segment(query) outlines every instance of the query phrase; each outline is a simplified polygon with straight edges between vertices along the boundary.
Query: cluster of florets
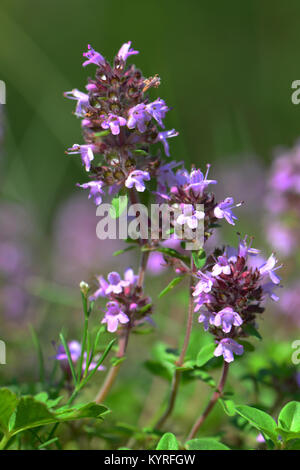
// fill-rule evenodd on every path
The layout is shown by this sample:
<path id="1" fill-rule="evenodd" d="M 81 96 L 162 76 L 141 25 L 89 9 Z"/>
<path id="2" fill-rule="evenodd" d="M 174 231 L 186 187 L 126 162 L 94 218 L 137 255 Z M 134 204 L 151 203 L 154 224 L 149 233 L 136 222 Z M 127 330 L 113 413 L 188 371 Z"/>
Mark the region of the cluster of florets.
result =
<path id="1" fill-rule="evenodd" d="M 267 237 L 272 246 L 283 255 L 287 256 L 291 255 L 299 243 L 299 229 L 300 201 L 300 143 L 291 150 L 279 155 L 274 161 L 272 167 L 268 185 L 269 189 L 267 194 L 266 203 L 269 214 L 266 226 Z"/>
<path id="2" fill-rule="evenodd" d="M 232 362 L 235 354 L 239 355 L 243 354 L 243 346 L 236 341 L 236 339 L 247 336 L 246 324 L 256 328 L 256 316 L 264 311 L 262 303 L 268 295 L 275 301 L 279 299 L 273 289 L 280 284 L 280 280 L 275 271 L 282 266 L 276 266 L 277 261 L 273 253 L 267 261 L 259 264 L 251 261 L 250 257 L 257 255 L 259 251 L 247 246 L 247 237 L 240 240 L 238 250 L 231 247 L 222 250 L 218 250 L 208 259 L 205 271 L 199 271 L 195 274 L 199 280 L 194 289 L 193 295 L 195 299 L 195 312 L 199 313 L 198 321 L 203 324 L 205 330 L 209 330 L 213 334 L 218 345 L 214 353 L 217 356 L 223 355 L 225 362 Z"/>
<path id="3" fill-rule="evenodd" d="M 98 276 L 98 288 L 94 294 L 90 297 L 90 301 L 94 301 L 100 297 L 104 297 L 108 299 L 105 310 L 105 314 L 102 323 L 107 325 L 107 330 L 112 333 L 117 331 L 118 327 L 124 325 L 128 328 L 132 328 L 141 325 L 146 321 L 150 321 L 149 315 L 151 312 L 151 299 L 144 296 L 141 288 L 137 285 L 138 277 L 134 274 L 133 270 L 129 268 L 124 272 L 124 279 L 116 272 L 108 273 L 107 280 L 102 276 Z"/>
<path id="4" fill-rule="evenodd" d="M 146 188 L 142 182 L 150 180 L 158 159 L 149 155 L 149 145 L 162 141 L 166 155 L 169 155 L 169 147 L 167 139 L 179 135 L 175 130 L 161 131 L 160 128 L 164 128 L 163 120 L 169 109 L 163 99 L 159 98 L 151 102 L 146 95 L 148 88 L 159 86 L 160 80 L 158 76 L 147 79 L 143 77 L 141 72 L 133 65 L 127 67 L 126 62 L 129 56 L 139 54 L 131 46 L 131 41 L 123 45 L 115 57 L 112 67 L 104 57 L 89 46 L 87 52 L 83 54 L 85 58 L 83 66 L 93 64 L 97 66 L 95 77 L 87 81 L 87 94 L 75 89 L 64 94 L 69 98 L 77 101 L 75 114 L 82 119 L 83 136 L 85 143 L 81 145 L 75 144 L 68 150 L 68 154 L 80 154 L 85 170 L 90 173 L 91 181 L 80 185 L 83 189 L 90 189 L 90 197 L 93 197 L 97 205 L 101 203 L 105 187 L 109 187 L 109 193 L 113 194 L 119 191 L 124 185 L 129 188 L 135 187 L 137 191 L 142 191 Z M 102 160 L 96 163 L 96 155 Z"/>
<path id="5" fill-rule="evenodd" d="M 237 218 L 234 214 L 232 209 L 241 205 L 241 203 L 235 204 L 232 197 L 228 197 L 220 202 L 216 202 L 214 193 L 208 190 L 208 185 L 217 184 L 217 180 L 208 179 L 208 174 L 210 165 L 207 165 L 207 170 L 204 175 L 200 169 L 192 169 L 190 173 L 184 168 L 180 168 L 175 172 L 172 170 L 181 164 L 180 163 L 170 162 L 159 167 L 157 171 L 157 179 L 158 185 L 157 194 L 160 200 L 165 201 L 171 206 L 176 209 L 174 219 L 174 226 L 184 226 L 188 229 L 193 230 L 197 229 L 199 223 L 203 224 L 204 233 L 204 241 L 211 235 L 213 229 L 217 224 L 219 220 L 224 218 L 229 224 L 234 225 Z"/>

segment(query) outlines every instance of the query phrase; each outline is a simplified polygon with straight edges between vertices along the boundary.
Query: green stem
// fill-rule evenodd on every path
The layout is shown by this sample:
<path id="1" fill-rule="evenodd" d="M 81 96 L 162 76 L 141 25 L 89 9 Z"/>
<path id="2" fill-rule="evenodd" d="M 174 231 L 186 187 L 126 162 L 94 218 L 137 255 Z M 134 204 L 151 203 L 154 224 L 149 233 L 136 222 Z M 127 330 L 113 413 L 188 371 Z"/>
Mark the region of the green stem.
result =
<path id="1" fill-rule="evenodd" d="M 82 370 L 84 355 L 85 350 L 86 346 L 87 335 L 88 329 L 88 324 L 89 322 L 88 317 L 89 316 L 85 315 L 84 327 L 81 346 L 81 351 L 78 369 L 78 378 L 77 380 L 79 384 L 81 379 L 82 374 Z M 88 361 L 88 356 L 86 359 L 87 363 Z"/>
<path id="2" fill-rule="evenodd" d="M 11 437 L 11 435 L 9 434 L 4 434 L 1 441 L 0 442 L 0 450 L 4 450 Z"/>
<path id="3" fill-rule="evenodd" d="M 181 351 L 179 358 L 176 363 L 176 369 L 173 378 L 171 386 L 171 390 L 170 394 L 167 408 L 163 414 L 157 422 L 155 426 L 156 429 L 160 429 L 171 414 L 174 408 L 178 392 L 182 372 L 179 368 L 184 364 L 185 357 L 188 347 L 190 339 L 192 329 L 193 319 L 193 304 L 192 289 L 193 279 L 192 275 L 190 279 L 189 296 L 189 304 L 187 320 L 184 342 Z M 193 273 L 194 265 L 193 258 L 191 256 L 191 270 Z"/>
<path id="4" fill-rule="evenodd" d="M 199 430 L 202 425 L 214 407 L 220 397 L 222 396 L 227 377 L 229 368 L 229 363 L 228 363 L 224 361 L 223 369 L 220 381 L 217 389 L 214 393 L 203 413 L 196 421 L 193 426 L 188 436 L 187 440 L 193 439 L 195 437 Z"/>

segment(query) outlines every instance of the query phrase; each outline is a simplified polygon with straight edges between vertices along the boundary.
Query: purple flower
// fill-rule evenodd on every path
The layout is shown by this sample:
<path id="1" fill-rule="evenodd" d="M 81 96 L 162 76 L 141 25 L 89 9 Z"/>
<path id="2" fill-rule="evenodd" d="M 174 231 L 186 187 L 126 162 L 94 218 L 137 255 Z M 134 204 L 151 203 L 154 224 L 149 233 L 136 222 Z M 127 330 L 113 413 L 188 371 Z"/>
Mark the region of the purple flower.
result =
<path id="1" fill-rule="evenodd" d="M 195 195 L 196 196 L 197 196 L 203 193 L 207 186 L 211 184 L 215 184 L 218 182 L 215 180 L 208 180 L 207 178 L 210 166 L 209 164 L 207 167 L 207 171 L 205 175 L 204 176 L 200 169 L 196 170 L 193 170 L 190 175 L 189 178 L 189 184 L 186 189 L 188 191 L 191 189 Z"/>
<path id="2" fill-rule="evenodd" d="M 110 272 L 107 277 L 108 282 L 101 276 L 98 277 L 99 287 L 95 293 L 91 297 L 90 295 L 90 300 L 95 300 L 100 297 L 105 297 L 111 294 L 119 294 L 123 292 L 123 290 L 132 285 L 135 285 L 138 277 L 131 268 L 127 268 L 124 273 L 124 280 L 122 280 L 120 275 L 116 272 Z"/>
<path id="3" fill-rule="evenodd" d="M 132 47 L 131 49 L 131 41 L 127 41 L 129 42 L 123 44 L 119 51 L 117 55 L 117 57 L 125 62 L 129 56 L 139 54 L 139 51 L 135 51 Z"/>
<path id="4" fill-rule="evenodd" d="M 89 298 L 90 301 L 94 301 L 98 299 L 100 297 L 105 297 L 106 295 L 106 291 L 109 285 L 107 281 L 105 280 L 103 276 L 99 276 L 98 279 L 99 287 Z"/>
<path id="5" fill-rule="evenodd" d="M 234 311 L 232 307 L 226 307 L 217 313 L 214 319 L 214 325 L 218 327 L 221 326 L 223 331 L 223 332 L 228 333 L 232 330 L 232 326 L 239 326 L 244 322 L 238 313 Z"/>
<path id="6" fill-rule="evenodd" d="M 198 312 L 203 305 L 209 303 L 213 300 L 213 298 L 209 293 L 201 292 L 198 297 L 195 298 L 196 308 L 195 306 L 194 312 Z"/>
<path id="7" fill-rule="evenodd" d="M 297 245 L 297 238 L 295 235 L 294 230 L 287 226 L 283 225 L 281 221 L 273 221 L 267 224 L 267 236 L 269 243 L 273 246 L 275 250 L 280 252 L 283 255 L 287 257 L 296 249 Z"/>
<path id="8" fill-rule="evenodd" d="M 129 109 L 128 114 L 127 127 L 130 129 L 134 129 L 136 126 L 141 134 L 142 133 L 146 131 L 147 125 L 145 124 L 151 120 L 151 116 L 147 110 L 146 105 L 144 104 L 139 104 Z"/>
<path id="9" fill-rule="evenodd" d="M 84 53 L 83 52 L 83 56 L 87 58 L 87 59 L 83 64 L 84 67 L 90 64 L 94 64 L 99 66 L 104 66 L 106 62 L 103 56 L 99 53 L 94 50 L 91 46 L 92 45 L 88 45 L 88 51 Z"/>
<path id="10" fill-rule="evenodd" d="M 107 310 L 103 319 L 101 323 L 103 324 L 106 323 L 107 325 L 107 330 L 112 333 L 116 331 L 119 323 L 124 324 L 128 323 L 129 319 L 127 315 L 122 311 L 120 306 L 118 302 L 114 301 L 110 301 L 112 302 L 108 302 L 106 306 Z"/>
<path id="11" fill-rule="evenodd" d="M 213 313 L 206 310 L 201 310 L 199 315 L 198 320 L 199 323 L 203 323 L 204 330 L 207 331 L 209 328 L 209 326 L 214 324 L 214 315 Z"/>
<path id="12" fill-rule="evenodd" d="M 196 285 L 193 294 L 193 296 L 198 296 L 202 293 L 209 293 L 211 290 L 215 279 L 209 274 L 202 273 L 201 271 L 197 271 L 197 276 L 200 280 Z"/>
<path id="13" fill-rule="evenodd" d="M 176 171 L 176 182 L 178 186 L 183 186 L 190 183 L 190 176 L 188 172 L 185 168 L 183 168 Z"/>
<path id="14" fill-rule="evenodd" d="M 93 144 L 89 144 L 83 145 L 74 144 L 71 148 L 68 149 L 68 154 L 72 155 L 75 154 L 80 154 L 81 156 L 82 162 L 85 167 L 86 171 L 90 171 L 91 162 L 94 158 L 93 149 L 94 151 L 94 146 Z"/>
<path id="15" fill-rule="evenodd" d="M 127 120 L 122 117 L 110 113 L 106 118 L 103 114 L 100 118 L 104 119 L 102 123 L 101 122 L 101 127 L 104 129 L 110 129 L 113 135 L 118 135 L 120 132 L 120 126 L 122 126 L 126 125 L 126 121 Z"/>
<path id="16" fill-rule="evenodd" d="M 159 133 L 156 140 L 158 143 L 159 141 L 163 143 L 165 153 L 169 158 L 170 154 L 169 149 L 169 144 L 167 140 L 168 139 L 179 135 L 179 133 L 173 129 L 171 130 L 159 132 Z"/>
<path id="17" fill-rule="evenodd" d="M 81 349 L 82 351 L 81 345 L 78 341 L 72 340 L 74 341 L 69 342 L 68 345 L 72 361 L 75 365 L 78 362 L 81 356 Z M 60 361 L 63 369 L 69 371 L 69 367 L 67 354 L 63 345 L 60 345 L 58 348 L 57 353 L 55 357 L 56 360 Z M 87 363 L 87 354 L 85 351 L 83 358 L 82 371 L 85 371 Z M 96 368 L 97 362 L 91 362 L 88 369 L 90 371 Z M 105 370 L 104 366 L 100 365 L 97 370 Z M 95 359 L 99 359 L 96 356 Z"/>
<path id="18" fill-rule="evenodd" d="M 167 187 L 171 187 L 176 184 L 176 177 L 172 170 L 178 166 L 179 166 L 183 163 L 181 162 L 177 162 L 173 161 L 160 166 L 159 167 L 156 176 L 157 176 L 158 190 L 161 192 L 165 192 L 167 189 Z"/>
<path id="19" fill-rule="evenodd" d="M 139 192 L 143 192 L 146 188 L 144 181 L 148 181 L 150 180 L 150 176 L 148 172 L 146 171 L 139 170 L 135 170 L 130 173 L 125 182 L 125 185 L 127 188 L 131 188 L 135 187 L 135 189 Z"/>
<path id="20" fill-rule="evenodd" d="M 215 277 L 220 275 L 221 274 L 230 275 L 231 271 L 231 269 L 228 260 L 226 256 L 220 256 L 217 258 L 217 262 L 213 267 L 212 272 L 212 276 L 214 276 Z"/>
<path id="21" fill-rule="evenodd" d="M 218 219 L 225 218 L 228 223 L 232 225 L 236 225 L 235 224 L 234 220 L 237 220 L 237 217 L 233 214 L 232 209 L 233 207 L 237 207 L 241 204 L 234 205 L 234 201 L 232 197 L 227 197 L 226 199 L 222 201 L 216 206 L 214 210 L 214 214 Z"/>
<path id="22" fill-rule="evenodd" d="M 163 124 L 162 120 L 165 116 L 166 113 L 169 109 L 165 103 L 166 102 L 162 99 L 158 98 L 153 102 L 146 105 L 146 108 L 148 112 L 159 124 L 162 128 L 164 128 L 164 124 Z"/>
<path id="23" fill-rule="evenodd" d="M 176 224 L 182 225 L 187 224 L 190 229 L 194 229 L 198 227 L 199 220 L 203 220 L 205 216 L 205 214 L 203 211 L 199 211 L 195 210 L 192 204 L 183 204 L 183 208 L 182 206 L 181 209 L 183 213 L 178 216 L 176 220 Z"/>
<path id="24" fill-rule="evenodd" d="M 138 279 L 138 276 L 134 274 L 134 273 L 133 269 L 129 268 L 127 268 L 124 273 L 124 281 L 126 282 L 128 286 L 133 285 L 131 286 L 135 285 Z"/>
<path id="25" fill-rule="evenodd" d="M 83 113 L 84 115 L 89 105 L 89 96 L 85 93 L 82 92 L 77 89 L 73 89 L 72 91 L 66 92 L 65 91 L 64 96 L 70 99 L 78 101 L 77 102 L 75 113 L 78 117 L 82 117 Z"/>
<path id="26" fill-rule="evenodd" d="M 263 437 L 262 433 L 259 433 L 256 438 L 256 441 L 259 443 L 264 443 L 266 442 L 264 436 Z"/>
<path id="27" fill-rule="evenodd" d="M 259 268 L 260 274 L 263 276 L 268 274 L 271 280 L 274 284 L 279 284 L 281 279 L 281 278 L 275 274 L 275 271 L 281 268 L 283 266 L 281 265 L 276 267 L 277 260 L 273 253 L 271 255 L 266 262 Z"/>
<path id="28" fill-rule="evenodd" d="M 238 355 L 242 355 L 244 351 L 244 350 L 243 346 L 237 343 L 237 342 L 230 338 L 225 338 L 221 340 L 220 341 L 217 347 L 214 352 L 214 356 L 218 357 L 219 356 L 223 355 L 224 359 L 224 361 L 229 363 L 233 361 L 234 361 L 234 354 Z"/>
<path id="29" fill-rule="evenodd" d="M 162 253 L 156 252 L 155 252 L 150 253 L 150 254 L 147 266 L 147 270 L 153 275 L 157 275 L 164 271 L 166 267 L 166 264 L 163 257 Z"/>
<path id="30" fill-rule="evenodd" d="M 122 280 L 120 276 L 117 272 L 112 272 L 108 274 L 108 285 L 105 292 L 106 295 L 111 294 L 109 293 L 120 294 L 123 290 L 123 288 L 128 286 L 131 282 L 124 280 Z"/>
<path id="31" fill-rule="evenodd" d="M 276 302 L 279 300 L 279 296 L 278 296 L 274 293 L 274 289 L 278 286 L 272 282 L 267 282 L 261 286 L 264 293 L 268 295 L 272 300 Z"/>
<path id="32" fill-rule="evenodd" d="M 252 241 L 251 239 L 248 246 L 247 243 L 247 239 L 248 239 L 247 235 L 243 238 L 245 239 L 240 239 L 238 249 L 238 256 L 247 259 L 248 255 L 258 255 L 260 252 L 260 250 L 253 248 L 252 247 Z"/>
<path id="33" fill-rule="evenodd" d="M 75 363 L 79 360 L 81 353 L 81 346 L 79 342 L 74 340 L 74 341 L 69 342 L 68 345 L 72 362 Z M 58 348 L 57 355 L 54 357 L 59 361 L 68 361 L 68 359 L 67 354 L 63 345 L 60 345 Z"/>
<path id="34" fill-rule="evenodd" d="M 80 185 L 79 183 L 78 186 L 84 189 L 90 189 L 90 192 L 88 198 L 94 197 L 94 201 L 97 206 L 101 204 L 102 200 L 102 196 L 100 195 L 104 194 L 104 192 L 102 188 L 104 184 L 104 182 L 99 180 L 100 181 L 91 181 Z"/>

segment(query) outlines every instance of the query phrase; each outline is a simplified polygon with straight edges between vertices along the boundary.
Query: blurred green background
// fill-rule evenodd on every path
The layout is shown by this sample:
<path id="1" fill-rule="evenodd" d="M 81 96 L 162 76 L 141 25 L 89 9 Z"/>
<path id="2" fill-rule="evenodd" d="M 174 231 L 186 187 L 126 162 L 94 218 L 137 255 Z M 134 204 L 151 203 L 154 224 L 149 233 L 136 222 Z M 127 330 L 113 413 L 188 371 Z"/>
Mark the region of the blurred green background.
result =
<path id="1" fill-rule="evenodd" d="M 71 113 L 72 106 L 63 99 L 62 93 L 75 87 L 83 89 L 87 75 L 93 71 L 81 68 L 82 54 L 88 42 L 110 59 L 124 41 L 131 40 L 140 53 L 136 60 L 146 77 L 158 72 L 163 81 L 158 93 L 175 109 L 167 115 L 167 126 L 181 131 L 176 143 L 172 145 L 173 157 L 200 164 L 230 157 L 240 159 L 240 154 L 252 152 L 266 161 L 270 160 L 273 146 L 292 144 L 299 134 L 300 108 L 291 103 L 291 83 L 300 77 L 299 53 L 300 39 L 298 28 L 300 6 L 298 0 L 280 1 L 204 1 L 190 0 L 185 3 L 166 0 L 146 2 L 132 1 L 55 1 L 47 2 L 35 1 L 1 0 L 0 33 L 1 37 L 0 68 L 1 79 L 7 83 L 7 121 L 6 158 L 1 189 L 3 195 L 32 203 L 41 228 L 49 231 L 52 216 L 58 202 L 75 189 L 74 184 L 83 176 L 78 159 L 64 157 L 63 151 L 74 142 L 80 141 L 80 126 Z"/>
<path id="2" fill-rule="evenodd" d="M 265 190 L 265 173 L 272 162 L 274 147 L 292 145 L 300 134 L 300 107 L 291 103 L 291 83 L 300 77 L 300 37 L 299 30 L 300 4 L 297 0 L 280 1 L 268 0 L 189 1 L 152 0 L 147 2 L 90 0 L 80 1 L 0 0 L 0 79 L 6 82 L 8 104 L 1 106 L 1 121 L 4 131 L 0 160 L 0 211 L 12 214 L 20 223 L 15 233 L 20 243 L 25 241 L 31 275 L 18 281 L 34 296 L 26 304 L 27 316 L 23 318 L 21 309 L 16 313 L 13 324 L 2 302 L 0 335 L 5 337 L 9 345 L 17 342 L 20 352 L 8 348 L 8 365 L 0 371 L 3 380 L 30 380 L 36 376 L 36 360 L 27 326 L 29 321 L 34 324 L 45 346 L 47 359 L 53 355 L 51 340 L 56 339 L 61 328 L 66 327 L 70 338 L 78 333 L 81 317 L 78 281 L 87 276 L 90 280 L 95 270 L 89 263 L 93 256 L 84 254 L 79 264 L 76 260 L 86 249 L 84 236 L 94 238 L 96 221 L 94 205 L 76 188 L 75 184 L 86 180 L 79 158 L 66 156 L 64 151 L 75 143 L 81 143 L 80 123 L 72 114 L 74 104 L 63 98 L 63 92 L 75 88 L 84 89 L 87 75 L 93 75 L 93 68 L 82 69 L 82 54 L 89 43 L 110 60 L 125 41 L 131 41 L 140 54 L 133 59 L 145 76 L 160 75 L 162 82 L 156 96 L 162 97 L 173 108 L 166 118 L 166 129 L 176 128 L 181 134 L 171 142 L 171 158 L 202 167 L 208 162 L 212 163 L 211 177 L 225 175 L 220 184 L 221 194 L 231 195 L 231 190 L 237 182 L 239 200 L 246 199 L 249 191 L 262 198 Z M 176 336 L 181 329 L 184 301 L 179 291 L 170 301 L 161 302 L 155 319 L 164 333 L 137 340 L 136 346 L 139 350 L 139 361 L 149 358 L 149 349 L 155 340 L 163 339 L 176 346 Z M 153 390 L 148 373 L 135 364 L 124 370 L 124 382 L 119 385 L 125 398 L 121 404 L 116 394 L 121 419 L 135 422 L 148 392 Z M 254 199 L 252 212 L 240 213 L 241 220 L 237 230 L 255 233 L 260 243 L 264 242 L 257 217 L 259 200 Z M 106 253 L 105 242 L 96 242 L 98 272 L 108 273 L 112 263 L 122 271 L 127 261 L 136 266 L 136 259 L 112 260 Z M 75 262 L 72 274 L 52 266 L 58 261 L 67 266 L 70 260 Z M 162 282 L 156 278 L 147 283 L 155 299 Z M 60 243 L 61 226 L 73 220 L 75 225 Z M 82 230 L 87 211 L 89 215 L 81 246 L 73 232 Z M 236 230 L 225 231 L 226 240 L 235 239 Z M 140 380 L 140 389 L 133 391 L 132 377 Z M 74 249 L 64 259 L 64 243 Z M 288 327 L 285 338 L 297 339 Z M 282 334 L 277 328 L 272 336 L 272 342 Z M 167 322 L 169 313 L 173 315 L 173 322 L 169 329 Z M 191 408 L 184 419 L 191 419 L 194 412 Z M 132 365 L 137 354 L 131 349 Z M 187 398 L 196 392 L 187 388 Z M 136 393 L 134 405 L 129 398 Z M 198 336 L 194 340 L 197 349 Z M 161 398 L 160 388 L 157 399 Z"/>

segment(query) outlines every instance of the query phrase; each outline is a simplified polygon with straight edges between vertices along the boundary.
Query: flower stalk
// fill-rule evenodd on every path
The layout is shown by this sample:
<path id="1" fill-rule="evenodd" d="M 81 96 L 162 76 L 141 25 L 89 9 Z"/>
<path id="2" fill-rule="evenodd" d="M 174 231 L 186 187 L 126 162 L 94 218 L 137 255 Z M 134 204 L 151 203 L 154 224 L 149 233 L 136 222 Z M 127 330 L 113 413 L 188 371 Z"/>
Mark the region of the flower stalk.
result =
<path id="1" fill-rule="evenodd" d="M 204 411 L 200 416 L 195 422 L 188 436 L 187 440 L 193 439 L 197 434 L 200 428 L 203 424 L 206 419 L 213 409 L 218 400 L 222 395 L 226 382 L 228 374 L 229 368 L 229 363 L 224 361 L 222 375 L 219 384 L 217 388 Z"/>

